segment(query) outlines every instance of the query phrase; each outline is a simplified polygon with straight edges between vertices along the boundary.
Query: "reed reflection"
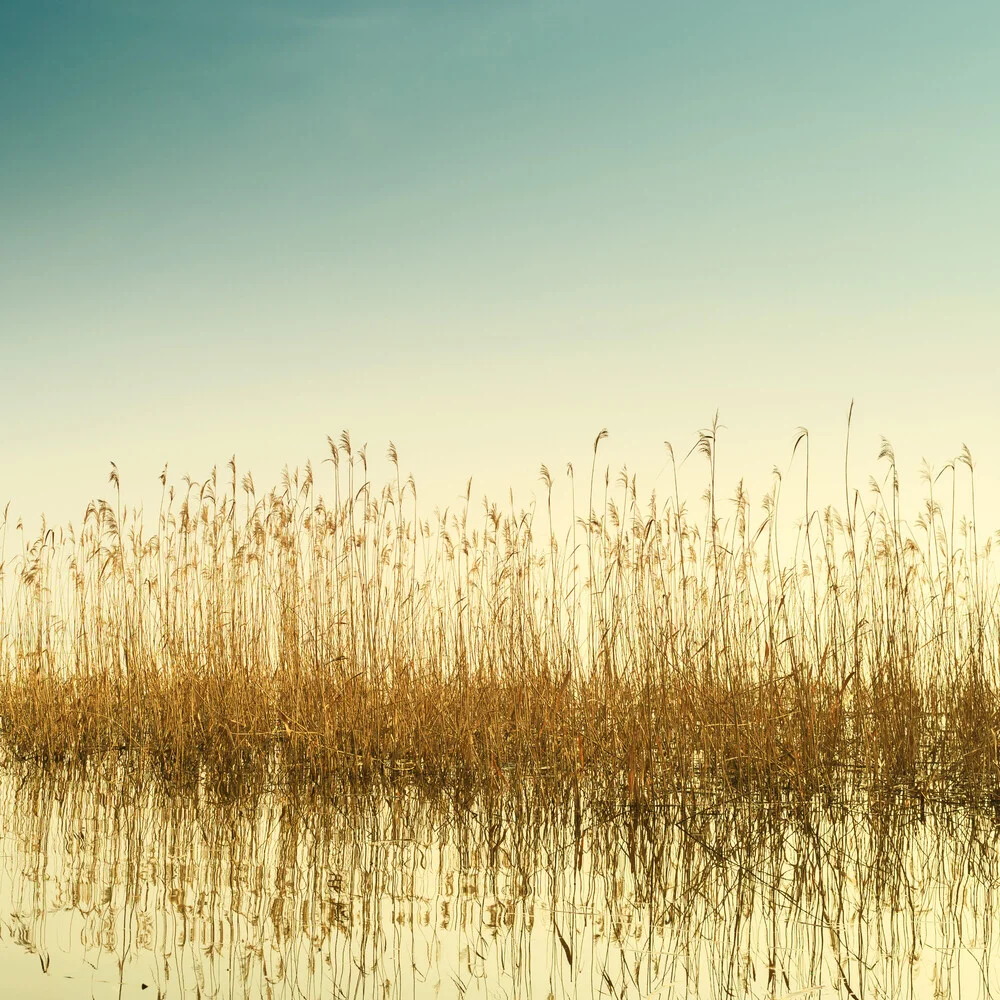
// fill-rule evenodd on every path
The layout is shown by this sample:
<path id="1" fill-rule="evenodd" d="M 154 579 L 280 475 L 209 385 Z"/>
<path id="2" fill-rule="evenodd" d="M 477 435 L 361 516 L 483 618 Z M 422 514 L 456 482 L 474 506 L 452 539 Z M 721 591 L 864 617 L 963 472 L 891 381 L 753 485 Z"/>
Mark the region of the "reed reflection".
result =
<path id="1" fill-rule="evenodd" d="M 855 997 L 951 995 L 974 986 L 984 995 L 1000 977 L 995 955 L 998 868 L 995 819 L 980 812 L 872 801 L 864 808 L 690 798 L 658 807 L 626 811 L 531 792 L 465 801 L 392 789 L 359 797 L 297 794 L 273 785 L 230 800 L 207 786 L 175 795 L 141 776 L 67 769 L 59 773 L 8 772 L 2 786 L 5 937 L 37 958 L 35 980 L 57 977 L 104 996 L 152 988 L 161 996 L 312 997 L 506 996 L 511 997 L 779 997 L 810 989 L 816 995 Z"/>

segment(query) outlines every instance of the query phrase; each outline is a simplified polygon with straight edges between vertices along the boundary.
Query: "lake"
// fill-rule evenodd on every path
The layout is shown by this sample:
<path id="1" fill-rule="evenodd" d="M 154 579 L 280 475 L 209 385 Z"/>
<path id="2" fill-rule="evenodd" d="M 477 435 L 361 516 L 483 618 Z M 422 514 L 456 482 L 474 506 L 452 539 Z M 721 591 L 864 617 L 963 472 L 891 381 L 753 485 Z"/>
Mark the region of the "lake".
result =
<path id="1" fill-rule="evenodd" d="M 539 786 L 472 798 L 388 786 L 362 794 L 329 787 L 304 792 L 272 783 L 225 793 L 205 783 L 173 790 L 133 769 L 66 767 L 55 772 L 9 766 L 0 782 L 3 872 L 0 881 L 0 967 L 10 995 L 45 998 L 142 996 L 223 998 L 590 997 L 628 998 L 985 996 L 1000 977 L 996 955 L 1000 833 L 993 813 L 903 800 L 777 802 L 693 794 L 635 810 Z"/>

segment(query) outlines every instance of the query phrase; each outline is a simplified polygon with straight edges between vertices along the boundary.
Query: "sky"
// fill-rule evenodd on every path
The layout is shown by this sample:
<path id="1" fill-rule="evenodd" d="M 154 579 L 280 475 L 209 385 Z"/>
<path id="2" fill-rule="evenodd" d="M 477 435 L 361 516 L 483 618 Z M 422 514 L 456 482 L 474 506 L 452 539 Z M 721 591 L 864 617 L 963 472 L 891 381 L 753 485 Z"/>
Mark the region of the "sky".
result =
<path id="1" fill-rule="evenodd" d="M 261 485 L 276 483 L 281 467 L 326 458 L 326 436 L 348 428 L 355 443 L 368 442 L 372 479 L 388 479 L 385 448 L 393 440 L 427 507 L 451 504 L 473 477 L 472 497 L 539 496 L 538 466 L 588 468 L 595 434 L 608 428 L 599 463 L 636 472 L 640 492 L 671 487 L 664 440 L 682 456 L 719 411 L 719 489 L 746 478 L 756 504 L 774 466 L 797 478 L 796 427 L 809 428 L 814 498 L 840 500 L 847 410 L 854 400 L 850 476 L 859 489 L 876 473 L 881 435 L 893 442 L 915 514 L 922 458 L 939 468 L 967 443 L 975 459 L 980 523 L 1000 528 L 1000 450 L 996 391 L 1000 352 L 1000 7 L 991 3 L 599 2 L 592 0 L 172 0 L 3 0 L 0 18 L 0 500 L 28 522 L 78 520 L 89 498 L 108 495 L 109 461 L 118 463 L 126 500 L 156 507 L 161 469 L 199 479 L 231 457 Z M 701 493 L 706 463 L 695 454 L 682 467 L 683 488 Z"/>

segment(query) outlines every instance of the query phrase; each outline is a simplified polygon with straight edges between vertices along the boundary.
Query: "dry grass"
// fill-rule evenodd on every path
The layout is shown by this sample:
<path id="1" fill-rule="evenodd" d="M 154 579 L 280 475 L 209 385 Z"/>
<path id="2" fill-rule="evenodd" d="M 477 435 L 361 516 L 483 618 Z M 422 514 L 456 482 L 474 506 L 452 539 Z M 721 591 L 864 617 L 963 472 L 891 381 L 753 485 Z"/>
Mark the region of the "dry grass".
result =
<path id="1" fill-rule="evenodd" d="M 379 491 L 369 480 L 365 452 L 354 450 L 346 433 L 330 445 L 332 497 L 320 498 L 310 465 L 259 498 L 250 477 L 219 479 L 164 488 L 155 533 L 145 538 L 140 516 L 124 512 L 113 468 L 114 501 L 92 503 L 79 531 L 46 529 L 6 562 L 0 594 L 0 737 L 10 755 L 43 763 L 137 753 L 173 778 L 210 772 L 225 776 L 271 765 L 310 780 L 363 784 L 385 778 L 430 786 L 508 787 L 541 779 L 581 785 L 619 800 L 649 801 L 697 787 L 768 795 L 871 794 L 982 801 L 1000 796 L 1000 632 L 990 547 L 975 536 L 973 463 L 967 451 L 929 483 L 922 513 L 912 527 L 902 521 L 893 450 L 879 455 L 887 480 L 862 494 L 845 486 L 845 510 L 808 510 L 808 434 L 796 444 L 806 483 L 806 510 L 783 515 L 801 518 L 791 553 L 779 552 L 780 476 L 776 476 L 757 527 L 742 487 L 724 504 L 715 485 L 716 427 L 701 433 L 695 448 L 709 461 L 704 517 L 689 515 L 676 496 L 640 502 L 634 477 L 595 476 L 601 435 L 595 442 L 586 508 L 579 510 L 571 467 L 572 523 L 553 524 L 551 473 L 541 470 L 551 503 L 539 512 L 465 504 L 422 521 L 413 482 L 402 480 L 394 447 L 388 453 L 397 475 Z M 953 510 L 956 485 L 973 484 L 973 512 L 960 519 Z M 951 494 L 951 505 L 939 505 L 934 488 Z"/>

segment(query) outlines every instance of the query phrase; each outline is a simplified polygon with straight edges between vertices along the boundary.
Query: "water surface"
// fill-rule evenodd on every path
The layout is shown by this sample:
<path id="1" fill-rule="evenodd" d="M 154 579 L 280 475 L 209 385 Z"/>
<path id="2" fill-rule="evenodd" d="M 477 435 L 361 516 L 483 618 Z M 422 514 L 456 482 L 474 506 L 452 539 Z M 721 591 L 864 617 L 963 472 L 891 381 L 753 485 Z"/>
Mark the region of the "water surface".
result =
<path id="1" fill-rule="evenodd" d="M 988 996 L 1000 977 L 997 959 L 998 828 L 990 815 L 946 808 L 921 810 L 900 802 L 845 807 L 688 799 L 637 811 L 537 791 L 468 800 L 389 789 L 355 798 L 331 788 L 305 798 L 271 786 L 224 800 L 207 784 L 176 795 L 132 774 L 68 772 L 58 775 L 7 770 L 0 784 L 2 819 L 0 895 L 0 968 L 11 995 L 30 997 L 540 997 L 883 997 Z"/>

